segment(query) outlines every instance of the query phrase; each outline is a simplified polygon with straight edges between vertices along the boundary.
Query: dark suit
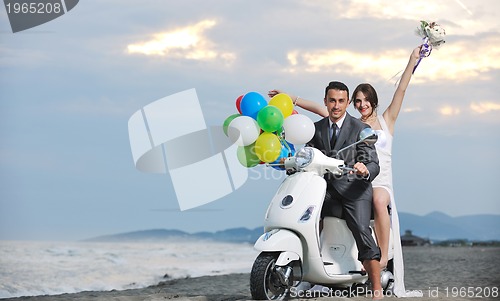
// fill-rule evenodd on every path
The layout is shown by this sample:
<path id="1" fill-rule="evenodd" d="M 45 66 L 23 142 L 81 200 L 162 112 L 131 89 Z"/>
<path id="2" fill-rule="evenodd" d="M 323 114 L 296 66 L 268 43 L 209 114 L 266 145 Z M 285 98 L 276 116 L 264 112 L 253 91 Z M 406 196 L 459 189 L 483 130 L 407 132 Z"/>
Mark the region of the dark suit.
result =
<path id="1" fill-rule="evenodd" d="M 325 175 L 328 184 L 327 193 L 321 216 L 335 216 L 344 218 L 355 239 L 359 251 L 358 258 L 361 261 L 372 259 L 380 260 L 380 251 L 372 237 L 369 225 L 371 216 L 372 196 L 372 189 L 371 182 L 378 174 L 380 169 L 375 147 L 365 143 L 361 143 L 340 153 L 337 158 L 344 160 L 345 164 L 352 167 L 357 161 L 365 164 L 370 173 L 369 179 L 365 179 L 358 175 L 350 174 L 341 176 Z M 317 148 L 329 156 L 334 157 L 340 149 L 357 141 L 361 131 L 370 126 L 347 114 L 336 140 L 333 151 L 330 146 L 329 116 L 315 123 L 315 135 L 307 145 Z"/>

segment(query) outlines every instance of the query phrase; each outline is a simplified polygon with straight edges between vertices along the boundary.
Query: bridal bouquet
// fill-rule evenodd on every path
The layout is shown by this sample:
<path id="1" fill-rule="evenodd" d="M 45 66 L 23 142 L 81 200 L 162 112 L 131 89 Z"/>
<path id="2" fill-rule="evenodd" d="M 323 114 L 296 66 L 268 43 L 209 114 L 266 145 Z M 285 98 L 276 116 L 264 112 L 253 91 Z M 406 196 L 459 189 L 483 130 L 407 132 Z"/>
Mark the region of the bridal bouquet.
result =
<path id="1" fill-rule="evenodd" d="M 430 56 L 433 46 L 437 48 L 441 45 L 445 43 L 445 36 L 446 34 L 444 29 L 440 25 L 435 22 L 430 23 L 426 21 L 421 21 L 420 26 L 416 30 L 416 34 L 422 37 L 422 46 L 420 52 L 420 57 L 415 66 L 413 70 L 414 73 L 422 58 Z"/>
<path id="2" fill-rule="evenodd" d="M 438 47 L 443 44 L 445 43 L 445 29 L 435 22 L 433 22 L 429 23 L 425 21 L 421 21 L 421 25 L 416 30 L 416 34 L 421 37 L 425 40 L 427 39 L 430 44 L 434 47 Z"/>

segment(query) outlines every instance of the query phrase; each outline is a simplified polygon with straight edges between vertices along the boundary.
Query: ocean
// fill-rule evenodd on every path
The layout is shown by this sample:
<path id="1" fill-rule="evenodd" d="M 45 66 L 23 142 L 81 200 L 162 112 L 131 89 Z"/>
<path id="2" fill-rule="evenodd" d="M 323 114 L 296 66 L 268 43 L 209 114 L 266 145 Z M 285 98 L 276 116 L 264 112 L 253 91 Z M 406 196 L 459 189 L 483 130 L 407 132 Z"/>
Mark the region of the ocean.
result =
<path id="1" fill-rule="evenodd" d="M 118 243 L 74 242 L 42 242 L 0 241 L 0 298 L 40 295 L 52 295 L 85 291 L 102 291 L 141 288 L 169 279 L 236 273 L 249 273 L 254 260 L 258 253 L 251 244 L 224 243 L 209 241 L 189 241 L 169 240 L 161 242 L 124 242 Z M 436 292 L 453 297 L 473 293 L 477 296 L 499 295 L 500 275 L 496 269 L 500 264 L 500 247 L 442 247 L 430 246 L 428 247 L 403 247 L 405 263 L 405 282 L 407 290 L 421 290 L 429 293 Z"/>
<path id="2" fill-rule="evenodd" d="M 91 242 L 38 242 L 16 241 L 0 241 L 0 298 L 42 295 L 52 295 L 85 291 L 97 291 L 120 290 L 146 287 L 168 279 L 237 273 L 248 273 L 258 252 L 254 250 L 251 244 L 222 243 L 210 241 L 191 241 L 169 240 L 161 242 L 121 242 L 117 243 Z"/>

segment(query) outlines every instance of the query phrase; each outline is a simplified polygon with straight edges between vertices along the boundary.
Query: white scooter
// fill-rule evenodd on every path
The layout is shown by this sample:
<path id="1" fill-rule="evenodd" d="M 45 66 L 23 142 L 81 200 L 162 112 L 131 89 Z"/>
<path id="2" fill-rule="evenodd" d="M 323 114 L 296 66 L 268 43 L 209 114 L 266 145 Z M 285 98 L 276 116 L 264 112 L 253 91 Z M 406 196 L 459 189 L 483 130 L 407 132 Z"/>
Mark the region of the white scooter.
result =
<path id="1" fill-rule="evenodd" d="M 284 165 L 286 170 L 295 172 L 284 180 L 272 200 L 266 212 L 264 226 L 265 233 L 256 241 L 254 248 L 260 252 L 252 267 L 250 283 L 252 298 L 258 300 L 281 300 L 288 296 L 307 296 L 304 292 L 300 292 L 297 286 L 302 282 L 308 282 L 312 285 L 320 285 L 327 288 L 357 289 L 367 282 L 368 277 L 361 263 L 357 260 L 358 250 L 351 232 L 343 219 L 334 217 L 324 217 L 323 222 L 323 230 L 319 229 L 321 209 L 323 205 L 327 185 L 324 176 L 327 172 L 339 176 L 354 169 L 345 166 L 343 160 L 328 157 L 316 148 L 304 147 L 293 156 L 286 159 Z M 375 144 L 378 135 L 368 127 L 360 133 L 360 139 L 355 143 L 339 151 L 340 152 L 359 143 Z M 386 291 L 392 289 L 393 281 L 391 270 L 392 260 L 389 261 L 389 269 L 381 273 L 382 286 Z M 389 259 L 392 259 L 392 240 L 390 244 Z"/>

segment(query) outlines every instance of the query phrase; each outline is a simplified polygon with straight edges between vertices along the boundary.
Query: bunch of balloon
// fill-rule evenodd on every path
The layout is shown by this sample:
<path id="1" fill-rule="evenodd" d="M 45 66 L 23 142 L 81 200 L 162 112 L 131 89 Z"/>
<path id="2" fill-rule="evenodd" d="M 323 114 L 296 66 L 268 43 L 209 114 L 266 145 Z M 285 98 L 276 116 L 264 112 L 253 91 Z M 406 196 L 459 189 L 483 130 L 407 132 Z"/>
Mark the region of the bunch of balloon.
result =
<path id="1" fill-rule="evenodd" d="M 238 114 L 229 115 L 224 122 L 223 127 L 224 132 L 232 142 L 238 144 L 237 156 L 241 164 L 246 167 L 253 167 L 261 163 L 278 163 L 283 157 L 293 156 L 295 152 L 295 148 L 293 144 L 298 143 L 302 144 L 308 142 L 314 133 L 314 125 L 309 118 L 294 111 L 294 106 L 290 97 L 283 93 L 275 95 L 268 103 L 262 95 L 256 92 L 249 92 L 237 98 L 236 103 Z M 301 131 L 301 133 L 292 133 L 296 131 Z"/>
<path id="2" fill-rule="evenodd" d="M 223 123 L 223 130 L 232 142 L 238 144 L 237 154 L 237 158 L 242 165 L 250 168 L 262 163 L 261 159 L 257 156 L 255 149 L 255 144 L 262 131 L 256 120 L 258 112 L 267 105 L 267 102 L 263 96 L 256 92 L 249 92 L 249 93 L 239 96 L 236 101 L 236 106 L 238 113 L 228 116 Z"/>
<path id="3" fill-rule="evenodd" d="M 275 134 L 279 141 L 279 145 L 271 149 L 271 153 L 268 148 L 266 154 L 270 152 L 272 155 L 266 162 L 272 163 L 271 166 L 276 169 L 280 170 L 284 170 L 283 168 L 277 165 L 284 158 L 295 155 L 295 149 L 294 145 L 285 139 L 285 133 L 283 129 L 284 121 L 292 115 L 294 111 L 294 106 L 290 97 L 286 94 L 281 93 L 276 95 L 269 100 L 269 105 L 260 112 L 259 111 L 258 122 L 264 130 Z M 263 115 L 260 121 L 259 118 L 261 114 Z M 270 128 L 268 130 L 264 129 L 268 127 Z"/>

